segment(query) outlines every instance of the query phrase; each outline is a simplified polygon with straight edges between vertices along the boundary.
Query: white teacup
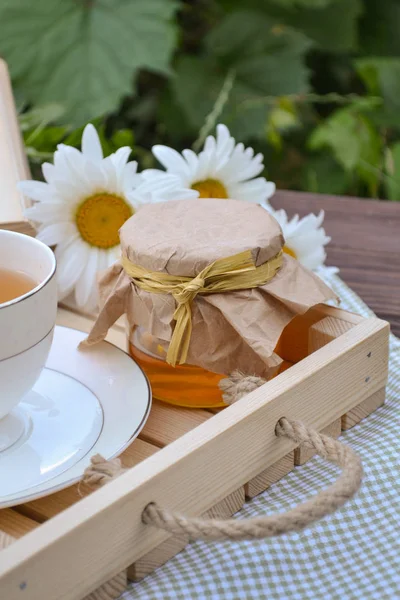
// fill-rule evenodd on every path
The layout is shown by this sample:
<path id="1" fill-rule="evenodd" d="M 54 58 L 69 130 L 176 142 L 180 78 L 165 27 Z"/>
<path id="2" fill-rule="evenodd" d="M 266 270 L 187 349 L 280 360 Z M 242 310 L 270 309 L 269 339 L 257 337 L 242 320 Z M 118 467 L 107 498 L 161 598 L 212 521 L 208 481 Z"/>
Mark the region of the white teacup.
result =
<path id="1" fill-rule="evenodd" d="M 34 238 L 22 234 L 0 230 L 0 269 L 23 272 L 36 282 L 37 286 L 25 294 L 0 305 L 0 452 L 15 443 L 23 433 L 24 423 L 18 414 L 18 410 L 13 410 L 19 402 L 32 388 L 39 376 L 46 362 L 52 341 L 57 309 L 56 262 L 53 252 L 44 244 Z"/>

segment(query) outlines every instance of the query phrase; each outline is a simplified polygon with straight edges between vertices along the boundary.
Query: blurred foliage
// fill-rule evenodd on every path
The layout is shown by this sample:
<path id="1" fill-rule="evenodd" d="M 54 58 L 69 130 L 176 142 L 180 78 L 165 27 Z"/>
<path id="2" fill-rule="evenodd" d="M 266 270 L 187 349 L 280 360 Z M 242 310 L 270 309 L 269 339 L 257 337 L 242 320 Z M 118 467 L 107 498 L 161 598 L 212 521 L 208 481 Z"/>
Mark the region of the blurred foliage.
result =
<path id="1" fill-rule="evenodd" d="M 2 0 L 0 7 L 1 24 L 0 53 L 9 63 L 18 105 L 22 107 L 20 119 L 28 154 L 37 175 L 42 161 L 50 159 L 59 142 L 79 146 L 83 125 L 90 120 L 97 126 L 106 155 L 125 145 L 133 146 L 133 156 L 143 169 L 155 165 L 150 146 L 161 142 L 180 150 L 189 146 L 199 151 L 207 135 L 214 132 L 216 123 L 224 122 L 237 139 L 265 154 L 266 175 L 280 187 L 323 193 L 340 193 L 400 201 L 400 2 L 391 0 L 246 0 L 98 0 Z"/>

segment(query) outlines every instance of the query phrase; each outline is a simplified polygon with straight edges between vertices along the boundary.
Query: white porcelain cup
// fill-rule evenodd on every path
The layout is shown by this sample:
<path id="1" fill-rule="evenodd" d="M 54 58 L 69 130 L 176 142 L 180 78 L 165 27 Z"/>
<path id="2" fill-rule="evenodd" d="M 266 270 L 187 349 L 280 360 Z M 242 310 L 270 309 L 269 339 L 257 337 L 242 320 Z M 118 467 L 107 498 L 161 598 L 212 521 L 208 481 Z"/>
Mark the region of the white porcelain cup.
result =
<path id="1" fill-rule="evenodd" d="M 14 443 L 21 437 L 24 428 L 23 421 L 14 409 L 20 401 L 32 388 L 39 376 L 46 362 L 51 345 L 57 310 L 56 261 L 52 250 L 41 242 L 29 236 L 0 229 L 0 269 L 23 272 L 37 283 L 35 288 L 23 295 L 4 303 L 0 303 L 0 451 L 4 450 Z"/>

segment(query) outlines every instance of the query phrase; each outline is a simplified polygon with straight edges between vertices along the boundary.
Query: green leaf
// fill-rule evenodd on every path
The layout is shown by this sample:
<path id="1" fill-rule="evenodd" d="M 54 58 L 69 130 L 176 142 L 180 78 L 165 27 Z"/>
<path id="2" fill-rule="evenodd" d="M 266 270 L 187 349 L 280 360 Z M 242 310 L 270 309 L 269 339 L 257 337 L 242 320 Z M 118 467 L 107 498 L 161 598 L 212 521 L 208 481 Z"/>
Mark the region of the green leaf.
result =
<path id="1" fill-rule="evenodd" d="M 287 25 L 304 34 L 322 49 L 332 52 L 345 52 L 357 49 L 358 43 L 358 23 L 363 11 L 363 0 L 331 0 L 327 2 L 315 0 L 246 0 L 246 7 L 274 18 L 277 23 Z M 223 3 L 227 11 L 234 10 L 243 5 L 243 0 L 229 0 Z M 387 0 L 376 0 L 383 3 Z"/>
<path id="2" fill-rule="evenodd" d="M 115 151 L 121 147 L 128 146 L 133 148 L 134 144 L 134 135 L 132 130 L 128 129 L 122 129 L 114 132 L 111 138 L 111 141 Z"/>
<path id="3" fill-rule="evenodd" d="M 354 169 L 358 162 L 361 150 L 360 141 L 359 137 L 354 134 L 354 127 L 355 123 L 352 115 L 346 111 L 337 111 L 331 118 L 330 118 L 314 130 L 309 139 L 309 147 L 313 150 L 319 150 L 325 147 L 329 147 L 335 155 L 336 159 L 346 170 L 350 171 Z"/>
<path id="4" fill-rule="evenodd" d="M 22 131 L 26 131 L 34 127 L 43 126 L 47 125 L 49 123 L 59 120 L 64 114 L 63 106 L 59 104 L 46 104 L 48 105 L 38 106 L 30 110 L 19 115 L 19 124 Z"/>
<path id="5" fill-rule="evenodd" d="M 339 195 L 348 192 L 351 185 L 351 173 L 343 169 L 333 157 L 326 153 L 322 153 L 312 157 L 306 162 L 303 173 L 302 189 L 315 193 L 326 194 L 335 194 Z"/>
<path id="6" fill-rule="evenodd" d="M 226 123 L 235 136 L 245 139 L 255 136 L 265 137 L 265 125 L 269 108 L 274 105 L 276 97 L 306 92 L 308 88 L 308 70 L 304 64 L 304 56 L 309 46 L 308 40 L 302 35 L 286 27 L 276 26 L 276 22 L 258 13 L 247 11 L 239 11 L 228 15 L 211 33 L 205 42 L 206 51 L 202 57 L 183 56 L 177 61 L 176 74 L 171 83 L 174 97 L 194 129 L 200 129 L 206 117 L 213 109 L 229 73 L 234 72 L 234 81 L 218 121 Z"/>
<path id="7" fill-rule="evenodd" d="M 52 127 L 46 127 L 37 133 L 34 131 L 29 131 L 24 134 L 24 140 L 26 145 L 34 148 L 40 152 L 54 152 L 58 144 L 62 142 L 68 133 L 68 128 L 64 126 L 56 126 Z"/>
<path id="8" fill-rule="evenodd" d="M 399 34 L 400 24 L 400 4 L 398 0 L 363 0 L 364 8 L 363 18 L 361 19 L 359 27 L 361 54 L 380 56 L 400 56 L 400 38 Z"/>
<path id="9" fill-rule="evenodd" d="M 375 196 L 381 179 L 382 145 L 382 141 L 377 131 L 370 120 L 364 115 L 355 111 L 351 107 L 337 111 L 323 123 L 314 130 L 309 139 L 309 147 L 313 150 L 318 150 L 324 148 L 329 148 L 339 164 L 350 173 L 355 172 L 367 184 L 370 194 Z"/>
<path id="10" fill-rule="evenodd" d="M 295 8 L 323 8 L 329 5 L 333 0 L 272 0 L 273 2 L 282 7 Z"/>
<path id="11" fill-rule="evenodd" d="M 270 111 L 268 117 L 266 128 L 267 138 L 270 143 L 278 150 L 283 149 L 283 134 L 296 127 L 301 125 L 295 106 L 291 100 L 283 96 Z"/>
<path id="12" fill-rule="evenodd" d="M 400 110 L 400 58 L 388 57 L 378 57 L 376 58 L 365 58 L 355 61 L 356 68 L 360 76 L 365 83 L 369 92 L 376 95 L 381 94 L 384 100 L 386 110 L 397 116 Z"/>
<path id="13" fill-rule="evenodd" d="M 284 131 L 300 125 L 300 123 L 295 105 L 293 103 L 289 98 L 281 97 L 274 108 L 270 112 L 268 123 L 272 128 Z"/>
<path id="14" fill-rule="evenodd" d="M 172 87 L 166 87 L 163 91 L 161 95 L 157 113 L 157 131 L 158 135 L 163 136 L 167 135 L 170 144 L 179 146 L 182 139 L 186 138 L 191 139 L 196 133 L 196 127 L 191 126 L 191 122 L 188 122 L 187 115 L 182 109 L 180 103 L 173 93 Z"/>
<path id="15" fill-rule="evenodd" d="M 316 43 L 320 48 L 333 52 L 342 52 L 356 49 L 358 44 L 358 19 L 362 13 L 362 4 L 361 0 L 335 0 L 327 6 L 305 8 L 297 11 L 287 11 L 281 14 L 283 21 L 301 31 Z"/>
<path id="16" fill-rule="evenodd" d="M 385 170 L 387 175 L 385 178 L 385 185 L 388 197 L 391 200 L 400 201 L 400 142 L 398 142 L 391 147 L 387 149 L 385 159 Z"/>
<path id="17" fill-rule="evenodd" d="M 132 79 L 140 67 L 169 74 L 169 61 L 175 45 L 175 26 L 170 22 L 178 5 L 174 0 L 104 0 L 88 1 L 62 0 L 2 0 L 0 11 L 1 32 L 0 41 L 0 52 L 9 63 L 13 79 L 23 87 L 26 98 L 35 103 L 57 102 L 66 106 L 66 120 L 78 125 L 92 118 L 115 110 L 123 96 L 131 92 Z"/>

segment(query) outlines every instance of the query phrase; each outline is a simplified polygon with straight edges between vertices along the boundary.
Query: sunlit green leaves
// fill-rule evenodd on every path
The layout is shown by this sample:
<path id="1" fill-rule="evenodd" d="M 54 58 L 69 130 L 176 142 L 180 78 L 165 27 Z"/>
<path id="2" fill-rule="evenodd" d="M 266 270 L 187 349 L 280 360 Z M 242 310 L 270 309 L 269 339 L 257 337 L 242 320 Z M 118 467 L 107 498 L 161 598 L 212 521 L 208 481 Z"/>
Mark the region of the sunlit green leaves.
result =
<path id="1" fill-rule="evenodd" d="M 214 29 L 205 42 L 205 54 L 200 57 L 181 57 L 176 66 L 176 75 L 171 82 L 174 96 L 194 128 L 199 128 L 215 105 L 223 88 L 227 77 L 234 73 L 233 83 L 227 99 L 219 118 L 229 126 L 234 134 L 240 137 L 264 136 L 268 110 L 274 103 L 275 97 L 304 92 L 308 90 L 308 71 L 304 63 L 304 55 L 309 46 L 308 40 L 302 35 L 258 13 L 245 11 L 239 11 L 229 15 Z"/>
<path id="2" fill-rule="evenodd" d="M 297 30 L 302 32 L 319 47 L 330 52 L 343 52 L 356 49 L 358 45 L 358 30 L 360 17 L 362 16 L 364 0 L 246 0 L 246 7 L 264 14 L 274 19 L 279 23 L 290 26 Z M 224 0 L 225 10 L 236 10 L 243 5 L 243 0 Z"/>
<path id="3" fill-rule="evenodd" d="M 390 200 L 400 201 L 400 142 L 396 142 L 392 147 L 386 149 L 385 160 L 385 186 L 387 191 L 387 195 Z"/>
<path id="4" fill-rule="evenodd" d="M 392 123 L 397 126 L 400 126 L 400 58 L 394 57 L 367 57 L 356 61 L 355 66 L 360 76 L 363 80 L 370 94 L 383 97 L 384 103 L 384 113 L 382 116 L 382 122 L 388 124 Z"/>
<path id="5" fill-rule="evenodd" d="M 309 140 L 309 147 L 313 150 L 318 150 L 329 147 L 337 162 L 348 172 L 356 172 L 368 187 L 370 195 L 375 196 L 377 192 L 381 176 L 382 154 L 382 140 L 379 134 L 367 116 L 351 107 L 337 111 L 314 131 Z"/>
<path id="6" fill-rule="evenodd" d="M 81 123 L 107 112 L 115 111 L 122 97 L 132 92 L 132 82 L 138 69 L 143 68 L 168 73 L 171 54 L 175 45 L 175 28 L 172 19 L 178 4 L 173 0 L 98 0 L 94 2 L 67 0 L 2 0 L 0 7 L 1 34 L 0 39 L 0 52 L 8 61 L 13 78 L 24 88 L 24 94 L 27 99 L 36 103 L 56 102 L 65 106 L 66 112 L 65 118 L 74 123 Z"/>
<path id="7" fill-rule="evenodd" d="M 360 44 L 360 49 L 363 55 L 378 56 L 400 56 L 400 38 L 399 34 L 400 26 L 400 4 L 398 0 L 363 0 L 363 13 L 359 28 Z"/>
<path id="8" fill-rule="evenodd" d="M 301 10 L 282 13 L 282 17 L 284 21 L 302 31 L 320 47 L 325 50 L 336 52 L 342 52 L 356 49 L 358 42 L 358 20 L 362 13 L 362 0 L 335 0 L 327 6 L 305 8 Z"/>
<path id="9" fill-rule="evenodd" d="M 294 128 L 301 126 L 301 122 L 295 105 L 288 97 L 281 97 L 271 109 L 269 113 L 266 127 L 267 137 L 270 143 L 278 150 L 282 150 L 283 146 L 283 136 Z"/>
<path id="10" fill-rule="evenodd" d="M 353 172 L 345 169 L 336 161 L 332 155 L 327 152 L 322 152 L 306 160 L 303 171 L 302 188 L 313 193 L 328 194 L 340 194 L 349 193 L 352 181 L 356 179 Z"/>
<path id="11" fill-rule="evenodd" d="M 336 0 L 270 0 L 281 7 L 295 8 L 299 7 L 304 8 L 322 8 L 328 6 L 332 2 Z"/>

